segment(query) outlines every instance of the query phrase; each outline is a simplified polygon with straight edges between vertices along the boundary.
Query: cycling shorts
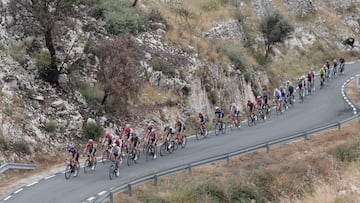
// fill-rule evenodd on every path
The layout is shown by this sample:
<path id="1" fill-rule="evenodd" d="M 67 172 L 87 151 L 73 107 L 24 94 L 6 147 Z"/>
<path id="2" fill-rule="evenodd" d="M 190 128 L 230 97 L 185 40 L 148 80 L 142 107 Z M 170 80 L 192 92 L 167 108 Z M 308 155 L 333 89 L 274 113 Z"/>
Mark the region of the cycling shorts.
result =
<path id="1" fill-rule="evenodd" d="M 89 148 L 89 151 L 88 151 L 90 155 L 93 150 L 93 154 L 91 155 L 95 156 L 96 154 L 97 149 L 95 148 Z"/>
<path id="2" fill-rule="evenodd" d="M 234 111 L 233 114 L 235 117 L 240 117 L 240 111 Z"/>

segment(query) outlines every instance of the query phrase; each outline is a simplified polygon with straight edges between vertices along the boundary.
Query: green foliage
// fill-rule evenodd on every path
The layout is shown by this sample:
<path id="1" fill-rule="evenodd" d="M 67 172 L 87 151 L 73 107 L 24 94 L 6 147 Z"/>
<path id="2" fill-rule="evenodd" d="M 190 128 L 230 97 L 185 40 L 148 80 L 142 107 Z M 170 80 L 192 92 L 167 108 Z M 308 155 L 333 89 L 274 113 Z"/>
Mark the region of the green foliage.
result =
<path id="1" fill-rule="evenodd" d="M 0 137 L 0 149 L 4 151 L 9 149 L 9 145 L 8 144 L 4 138 Z"/>
<path id="2" fill-rule="evenodd" d="M 87 53 L 95 54 L 97 53 L 97 49 L 98 49 L 96 45 L 93 41 L 89 40 L 88 40 L 85 45 L 84 48 L 84 53 L 89 54 Z"/>
<path id="3" fill-rule="evenodd" d="M 17 153 L 28 154 L 30 153 L 30 151 L 28 147 L 24 142 L 14 142 L 12 146 L 13 148 Z"/>
<path id="4" fill-rule="evenodd" d="M 104 134 L 104 130 L 102 126 L 99 123 L 89 122 L 85 124 L 83 128 L 83 132 L 86 138 L 88 139 L 92 139 L 97 140 Z"/>
<path id="5" fill-rule="evenodd" d="M 57 126 L 57 122 L 55 120 L 51 120 L 45 124 L 44 129 L 45 131 L 51 133 L 49 132 L 53 132 L 55 131 Z"/>
<path id="6" fill-rule="evenodd" d="M 223 54 L 228 57 L 231 62 L 235 65 L 237 69 L 244 70 L 247 65 L 247 63 L 245 55 L 246 49 L 245 51 L 244 47 L 239 44 L 229 43 L 217 43 L 216 49 L 217 53 Z"/>
<path id="7" fill-rule="evenodd" d="M 202 6 L 202 8 L 203 10 L 208 12 L 211 11 L 215 11 L 219 9 L 220 5 L 220 1 L 218 0 L 207 0 Z"/>
<path id="8" fill-rule="evenodd" d="M 174 77 L 176 72 L 174 66 L 170 63 L 166 61 L 157 59 L 159 60 L 155 60 L 151 63 L 151 67 L 152 65 L 154 71 L 160 71 L 165 75 L 169 76 L 170 77 Z"/>
<path id="9" fill-rule="evenodd" d="M 104 93 L 100 84 L 96 84 L 93 86 L 88 85 L 90 84 L 80 83 L 76 83 L 75 85 L 78 90 L 85 98 L 88 104 L 89 104 L 93 107 L 99 106 L 101 105 L 101 101 L 103 97 Z"/>
<path id="10" fill-rule="evenodd" d="M 123 0 L 109 0 L 105 1 L 92 1 L 91 15 L 97 18 L 103 19 L 106 23 L 105 28 L 112 34 L 117 35 L 125 33 L 131 33 L 135 34 L 146 30 L 146 16 L 135 7 L 133 7 L 129 1 Z"/>
<path id="11" fill-rule="evenodd" d="M 15 41 L 11 43 L 10 53 L 11 57 L 15 60 L 22 66 L 24 66 L 26 64 L 27 60 L 25 56 L 26 52 L 25 44 L 21 41 Z"/>
<path id="12" fill-rule="evenodd" d="M 13 114 L 13 108 L 9 106 L 8 106 L 4 109 L 4 113 L 8 116 L 11 117 Z"/>
<path id="13" fill-rule="evenodd" d="M 268 56 L 274 44 L 283 42 L 290 37 L 294 29 L 293 25 L 282 15 L 277 11 L 274 12 L 269 14 L 265 17 L 262 20 L 260 26 L 260 30 L 263 35 L 265 43 L 266 51 L 266 56 Z"/>
<path id="14" fill-rule="evenodd" d="M 225 197 L 224 191 L 222 187 L 220 187 L 220 185 L 214 181 L 210 180 L 204 180 L 206 181 L 201 181 L 201 182 L 193 186 L 193 187 L 189 193 L 188 196 L 193 198 L 194 200 L 197 199 L 199 199 L 198 200 L 207 196 L 211 198 L 212 201 L 210 202 L 223 202 L 226 200 Z"/>
<path id="15" fill-rule="evenodd" d="M 37 68 L 39 76 L 44 79 L 45 78 L 46 78 L 51 71 L 51 59 L 50 55 L 48 51 L 42 51 L 35 54 L 35 61 Z"/>
<path id="16" fill-rule="evenodd" d="M 216 91 L 214 90 L 213 89 L 210 93 L 210 100 L 213 105 L 217 104 L 219 99 Z"/>
<path id="17" fill-rule="evenodd" d="M 351 143 L 347 144 L 344 144 L 337 146 L 334 152 L 337 159 L 343 162 L 352 162 L 357 161 L 360 154 L 360 152 L 358 148 L 359 143 Z"/>
<path id="18" fill-rule="evenodd" d="M 245 187 L 235 186 L 233 186 L 229 189 L 231 189 L 231 195 L 230 202 L 252 202 L 252 200 L 255 200 L 255 202 L 261 202 L 260 199 L 261 199 L 257 193 L 256 189 L 255 188 Z"/>

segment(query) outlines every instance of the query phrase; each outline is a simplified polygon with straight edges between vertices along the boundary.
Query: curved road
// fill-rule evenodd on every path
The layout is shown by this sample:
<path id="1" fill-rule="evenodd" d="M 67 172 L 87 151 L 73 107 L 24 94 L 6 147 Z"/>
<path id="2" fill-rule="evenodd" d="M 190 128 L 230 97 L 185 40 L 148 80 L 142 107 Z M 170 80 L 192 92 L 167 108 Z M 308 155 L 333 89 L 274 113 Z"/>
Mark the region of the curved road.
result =
<path id="1" fill-rule="evenodd" d="M 63 173 L 51 176 L 47 179 L 43 179 L 31 185 L 25 186 L 4 197 L 0 202 L 13 203 L 31 202 L 42 203 L 73 202 L 82 202 L 94 199 L 97 194 L 101 194 L 121 184 L 129 182 L 136 178 L 179 165 L 197 161 L 214 155 L 218 155 L 222 154 L 278 138 L 284 137 L 308 129 L 342 120 L 352 115 L 352 108 L 344 101 L 340 90 L 343 83 L 352 76 L 360 72 L 360 63 L 346 65 L 346 75 L 333 79 L 326 85 L 324 89 L 319 90 L 317 80 L 317 90 L 315 94 L 308 97 L 304 104 L 295 103 L 295 108 L 287 110 L 282 116 L 276 116 L 273 111 L 272 117 L 264 123 L 251 127 L 246 126 L 237 131 L 231 132 L 228 131 L 226 135 L 216 136 L 211 135 L 206 139 L 198 140 L 189 140 L 186 149 L 180 149 L 169 156 L 163 157 L 159 157 L 146 163 L 143 156 L 138 163 L 129 167 L 126 166 L 120 169 L 120 176 L 110 181 L 108 175 L 109 164 L 104 165 L 99 162 L 96 169 L 93 173 L 84 174 L 82 169 L 80 175 L 76 178 L 65 179 Z"/>

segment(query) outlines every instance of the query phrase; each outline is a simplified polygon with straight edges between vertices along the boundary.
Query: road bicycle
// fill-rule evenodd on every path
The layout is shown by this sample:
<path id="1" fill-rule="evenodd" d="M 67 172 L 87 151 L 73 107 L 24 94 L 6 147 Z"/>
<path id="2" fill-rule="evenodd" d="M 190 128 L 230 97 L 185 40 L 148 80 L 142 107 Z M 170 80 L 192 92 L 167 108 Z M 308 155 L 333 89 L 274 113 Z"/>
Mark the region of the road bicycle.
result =
<path id="1" fill-rule="evenodd" d="M 292 95 L 288 95 L 287 99 L 287 103 L 293 108 L 295 103 L 295 98 L 294 94 L 290 94 Z"/>
<path id="2" fill-rule="evenodd" d="M 205 124 L 199 124 L 198 130 L 196 134 L 196 138 L 198 141 L 201 137 L 206 138 L 208 133 L 206 128 Z"/>
<path id="3" fill-rule="evenodd" d="M 304 101 L 304 91 L 301 89 L 299 89 L 298 93 L 299 91 L 299 103 L 303 103 Z"/>
<path id="4" fill-rule="evenodd" d="M 160 151 L 160 156 L 163 156 L 167 154 L 171 154 L 174 150 L 175 152 L 175 145 L 177 150 L 177 145 L 175 141 L 176 140 L 172 140 L 166 139 L 162 145 L 161 144 Z"/>
<path id="5" fill-rule="evenodd" d="M 257 115 L 254 113 L 250 113 L 248 116 L 248 120 L 247 118 L 248 122 L 248 126 L 251 126 L 256 125 L 257 119 Z"/>
<path id="6" fill-rule="evenodd" d="M 280 101 L 279 99 L 276 103 L 276 109 L 275 107 L 276 113 L 276 115 L 282 114 L 283 112 L 283 107 L 281 99 Z"/>
<path id="7" fill-rule="evenodd" d="M 107 146 L 107 149 L 102 153 L 101 162 L 104 164 L 110 160 L 111 148 L 112 147 Z"/>
<path id="8" fill-rule="evenodd" d="M 237 117 L 233 115 L 232 122 L 231 126 L 230 124 L 230 129 L 231 131 L 236 129 L 240 129 L 241 127 L 241 123 L 240 119 L 239 121 L 240 117 Z"/>
<path id="9" fill-rule="evenodd" d="M 265 113 L 267 118 L 270 118 L 271 116 L 271 106 L 269 104 L 265 104 L 264 107 Z"/>
<path id="10" fill-rule="evenodd" d="M 153 144 L 148 143 L 146 149 L 145 148 L 146 154 L 146 161 L 148 161 L 150 159 L 154 159 L 153 156 L 154 158 L 155 152 L 155 147 L 157 147 Z"/>
<path id="11" fill-rule="evenodd" d="M 96 158 L 94 155 L 93 158 L 94 160 L 92 161 L 91 157 L 93 157 L 89 155 L 86 157 L 89 157 L 85 160 L 84 167 L 84 173 L 86 173 L 95 169 L 97 162 Z"/>
<path id="12" fill-rule="evenodd" d="M 257 120 L 259 123 L 264 122 L 266 118 L 266 114 L 265 114 L 263 109 L 259 109 L 257 115 Z"/>
<path id="13" fill-rule="evenodd" d="M 340 74 L 338 75 L 344 75 L 345 63 L 340 63 L 340 67 L 339 68 Z"/>
<path id="14" fill-rule="evenodd" d="M 130 151 L 129 149 L 129 153 L 127 153 L 127 164 L 128 166 L 132 165 L 132 164 L 137 162 L 137 161 L 140 157 L 140 153 L 139 149 L 135 149 L 135 147 L 132 147 Z M 138 144 L 139 146 L 139 143 Z"/>
<path id="15" fill-rule="evenodd" d="M 179 137 L 181 137 L 179 133 L 177 135 L 176 133 L 175 141 L 176 145 L 180 145 L 182 148 L 186 148 L 185 147 L 187 143 L 187 138 L 185 134 L 182 135 L 182 138 Z"/>
<path id="16" fill-rule="evenodd" d="M 79 170 L 77 166 L 76 165 L 75 161 L 72 160 L 71 159 L 66 167 L 65 172 L 65 178 L 68 179 L 70 178 L 73 173 L 74 178 L 75 177 L 77 177 L 79 173 Z"/>
<path id="17" fill-rule="evenodd" d="M 109 177 L 111 181 L 114 177 L 118 177 L 118 172 L 117 174 L 118 168 L 116 165 L 116 164 L 115 160 L 111 160 L 111 164 L 109 170 Z"/>
<path id="18" fill-rule="evenodd" d="M 324 86 L 325 82 L 325 77 L 324 76 L 320 78 L 320 88 L 321 90 Z"/>
<path id="19" fill-rule="evenodd" d="M 215 125 L 215 134 L 216 136 L 220 134 L 220 133 L 225 134 L 226 132 L 226 126 L 225 122 L 220 122 L 222 121 L 218 120 Z"/>

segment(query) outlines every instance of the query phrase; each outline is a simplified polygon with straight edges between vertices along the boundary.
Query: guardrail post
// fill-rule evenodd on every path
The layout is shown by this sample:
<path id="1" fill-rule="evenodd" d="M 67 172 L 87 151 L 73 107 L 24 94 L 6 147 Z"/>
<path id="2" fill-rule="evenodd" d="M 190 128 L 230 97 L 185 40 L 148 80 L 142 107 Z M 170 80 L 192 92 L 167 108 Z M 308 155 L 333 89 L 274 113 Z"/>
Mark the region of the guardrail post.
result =
<path id="1" fill-rule="evenodd" d="M 268 142 L 266 145 L 266 151 L 269 155 L 270 150 L 270 146 Z"/>
<path id="2" fill-rule="evenodd" d="M 339 121 L 337 125 L 338 125 L 338 129 L 340 132 L 341 128 L 341 123 Z"/>
<path id="3" fill-rule="evenodd" d="M 154 176 L 154 186 L 157 186 L 158 177 L 156 173 Z"/>
<path id="4" fill-rule="evenodd" d="M 7 169 L 5 172 L 5 175 L 6 179 L 9 179 L 9 173 Z"/>
<path id="5" fill-rule="evenodd" d="M 191 177 L 192 174 L 192 168 L 190 163 L 188 166 L 188 172 Z"/>
<path id="6" fill-rule="evenodd" d="M 113 203 L 113 194 L 110 190 L 109 197 L 110 203 Z"/>
<path id="7" fill-rule="evenodd" d="M 226 157 L 227 162 L 227 166 L 229 169 L 230 165 L 230 156 L 231 155 L 227 154 L 227 159 Z"/>
<path id="8" fill-rule="evenodd" d="M 304 133 L 304 141 L 305 141 L 309 140 L 308 133 L 304 132 L 303 135 Z"/>
<path id="9" fill-rule="evenodd" d="M 132 187 L 130 183 L 128 185 L 128 194 L 131 198 L 132 194 Z"/>

